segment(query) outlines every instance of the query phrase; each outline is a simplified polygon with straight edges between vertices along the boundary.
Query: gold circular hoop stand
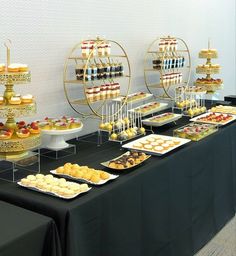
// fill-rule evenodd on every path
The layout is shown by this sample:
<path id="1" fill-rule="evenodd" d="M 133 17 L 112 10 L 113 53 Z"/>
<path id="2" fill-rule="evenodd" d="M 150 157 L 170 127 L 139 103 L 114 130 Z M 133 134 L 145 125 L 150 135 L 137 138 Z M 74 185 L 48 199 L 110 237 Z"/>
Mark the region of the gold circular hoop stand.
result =
<path id="1" fill-rule="evenodd" d="M 185 81 L 181 83 L 182 84 L 186 85 L 184 86 L 188 86 L 190 80 L 191 62 L 190 52 L 188 47 L 186 43 L 183 39 L 179 38 L 174 38 L 178 43 L 178 46 L 182 45 L 182 47 L 174 52 L 177 53 L 185 53 L 185 60 L 188 64 L 181 68 L 173 68 L 165 70 L 164 69 L 162 65 L 160 70 L 156 69 L 150 68 L 150 60 L 154 60 L 153 59 L 158 57 L 158 54 L 162 53 L 162 63 L 164 63 L 165 56 L 170 52 L 165 49 L 165 51 L 163 52 L 159 52 L 159 48 L 158 48 L 160 40 L 166 38 L 172 38 L 174 37 L 167 37 L 159 37 L 152 42 L 148 48 L 148 49 L 145 55 L 144 62 L 144 78 L 145 84 L 149 92 L 155 96 L 156 98 L 163 99 L 169 99 L 173 100 L 174 98 L 174 91 L 172 94 L 172 88 L 176 86 L 180 86 L 180 84 L 175 85 L 167 85 L 161 84 L 160 80 L 161 81 L 163 76 L 166 72 L 167 71 L 173 71 L 186 70 L 186 77 Z M 150 84 L 148 77 L 149 77 L 151 71 L 156 72 L 158 72 L 160 77 L 159 82 L 159 83 L 154 84 Z M 159 89 L 164 93 L 160 95 L 156 93 L 153 89 Z M 149 57 L 152 56 L 152 58 Z"/>
<path id="2" fill-rule="evenodd" d="M 115 116 L 122 108 L 126 103 L 127 99 L 127 95 L 129 94 L 131 83 L 131 72 L 130 63 L 127 55 L 123 47 L 116 41 L 97 38 L 98 39 L 94 39 L 84 40 L 74 46 L 70 52 L 65 62 L 64 67 L 63 78 L 64 90 L 66 98 L 69 104 L 73 110 L 85 118 L 105 118 L 109 115 L 102 114 L 101 110 L 111 99 L 98 100 L 100 102 L 99 106 L 94 106 L 99 102 L 92 102 L 87 98 L 86 89 L 89 86 L 93 85 L 97 81 L 102 81 L 100 82 L 108 81 L 112 81 L 122 79 L 128 79 L 128 83 L 126 80 L 126 87 L 124 95 L 125 99 L 120 105 L 118 110 L 110 115 L 110 117 Z M 87 68 L 90 64 L 91 60 L 97 60 L 103 62 L 100 60 L 107 60 L 110 64 L 112 59 L 116 58 L 121 58 L 126 60 L 127 68 L 127 72 L 123 76 L 119 77 L 115 77 L 103 79 L 98 80 L 98 79 L 90 81 L 86 81 L 86 72 Z M 74 61 L 73 65 L 76 65 L 80 63 L 85 64 L 83 76 L 83 80 L 68 80 L 69 72 L 69 64 L 71 60 Z M 111 50 L 115 45 L 121 53 L 120 55 L 113 54 L 100 57 L 94 54 L 97 50 L 100 45 L 105 42 L 111 44 Z M 76 101 L 70 97 L 69 88 L 67 88 L 73 84 L 77 84 L 77 86 L 83 86 L 83 94 L 84 98 Z M 93 50 L 89 54 L 87 58 L 85 57 L 78 56 L 77 51 L 80 51 L 83 42 L 88 42 L 93 41 L 95 42 Z M 80 106 L 87 106 L 88 111 L 82 111 Z M 122 86 L 124 90 L 124 86 Z M 75 67 L 74 70 L 75 73 Z"/>

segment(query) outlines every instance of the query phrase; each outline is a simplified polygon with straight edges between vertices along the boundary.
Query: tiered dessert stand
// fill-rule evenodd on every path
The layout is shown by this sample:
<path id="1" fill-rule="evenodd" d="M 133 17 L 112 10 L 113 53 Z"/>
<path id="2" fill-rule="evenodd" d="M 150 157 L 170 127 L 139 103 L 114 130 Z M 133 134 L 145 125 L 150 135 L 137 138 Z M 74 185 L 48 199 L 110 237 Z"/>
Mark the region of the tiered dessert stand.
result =
<path id="1" fill-rule="evenodd" d="M 36 112 L 36 103 L 13 105 L 9 104 L 9 99 L 13 96 L 15 96 L 14 85 L 25 84 L 31 82 L 31 72 L 8 72 L 7 68 L 10 64 L 10 44 L 11 44 L 10 40 L 5 45 L 7 49 L 7 60 L 6 71 L 0 73 L 0 84 L 5 85 L 4 98 L 5 103 L 0 106 L 0 118 L 7 119 L 4 127 L 11 129 L 16 129 L 16 123 L 15 118 L 16 118 L 34 115 Z M 26 138 L 19 138 L 14 133 L 10 139 L 0 139 L 0 161 L 9 162 L 12 167 L 12 176 L 11 180 L 15 181 L 17 176 L 15 173 L 17 170 L 17 165 L 20 164 L 26 166 L 23 162 L 28 164 L 33 157 L 37 157 L 38 167 L 40 169 L 39 160 L 39 154 L 29 151 L 39 147 L 41 142 L 40 134 L 30 134 L 30 136 Z M 5 178 L 9 180 L 8 176 Z"/>
<path id="2" fill-rule="evenodd" d="M 218 90 L 222 89 L 223 85 L 223 83 L 221 79 L 216 79 L 220 81 L 217 81 L 211 77 L 213 76 L 211 75 L 219 74 L 220 70 L 220 66 L 219 65 L 215 65 L 212 63 L 212 59 L 217 59 L 218 57 L 218 53 L 215 49 L 211 49 L 210 45 L 210 41 L 208 41 L 208 49 L 202 50 L 199 53 L 199 58 L 204 59 L 206 59 L 206 64 L 202 66 L 198 66 L 196 69 L 196 73 L 199 74 L 205 74 L 206 76 L 204 83 L 201 83 L 198 79 L 195 83 L 196 86 L 204 86 L 206 91 L 207 91 L 207 94 L 213 94 Z"/>

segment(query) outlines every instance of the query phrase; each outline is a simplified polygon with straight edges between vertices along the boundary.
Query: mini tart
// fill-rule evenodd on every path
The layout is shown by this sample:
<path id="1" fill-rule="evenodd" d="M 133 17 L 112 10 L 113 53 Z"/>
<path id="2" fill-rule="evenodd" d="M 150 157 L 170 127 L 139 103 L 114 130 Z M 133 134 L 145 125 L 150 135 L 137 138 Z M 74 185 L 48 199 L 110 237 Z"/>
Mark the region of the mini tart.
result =
<path id="1" fill-rule="evenodd" d="M 73 121 L 69 123 L 69 128 L 72 129 L 78 128 L 81 127 L 81 122 L 77 121 Z"/>
<path id="2" fill-rule="evenodd" d="M 138 148 L 139 149 L 143 148 L 143 145 L 141 143 L 137 142 L 138 143 L 134 143 L 133 146 L 134 148 Z"/>
<path id="3" fill-rule="evenodd" d="M 164 148 L 161 146 L 157 146 L 153 149 L 157 152 L 161 152 L 159 153 L 163 152 Z"/>
<path id="4" fill-rule="evenodd" d="M 51 130 L 51 126 L 50 123 L 46 122 L 43 122 L 39 123 L 39 125 L 40 129 L 45 130 Z"/>
<path id="5" fill-rule="evenodd" d="M 30 94 L 26 94 L 28 95 L 23 95 L 21 98 L 21 102 L 25 104 L 28 104 L 33 102 L 33 96 Z"/>
<path id="6" fill-rule="evenodd" d="M 166 143 L 163 143 L 162 146 L 165 150 L 169 149 L 170 145 Z"/>
<path id="7" fill-rule="evenodd" d="M 16 97 L 14 96 L 9 99 L 9 104 L 16 105 L 22 104 L 21 103 L 21 98 L 20 97 Z"/>
<path id="8" fill-rule="evenodd" d="M 12 137 L 12 132 L 4 130 L 0 130 L 0 140 L 4 140 L 9 139 Z"/>
<path id="9" fill-rule="evenodd" d="M 21 129 L 17 131 L 16 130 L 16 135 L 20 138 L 25 138 L 29 137 L 30 133 L 31 132 L 27 129 L 21 128 L 23 129 Z"/>
<path id="10" fill-rule="evenodd" d="M 58 122 L 54 124 L 54 127 L 58 130 L 65 130 L 69 129 L 69 124 L 64 122 Z"/>
<path id="11" fill-rule="evenodd" d="M 40 128 L 34 128 L 30 127 L 29 130 L 31 134 L 39 134 L 40 132 Z"/>
<path id="12" fill-rule="evenodd" d="M 144 149 L 148 150 L 152 150 L 152 146 L 148 144 L 146 144 L 145 146 L 144 144 Z"/>

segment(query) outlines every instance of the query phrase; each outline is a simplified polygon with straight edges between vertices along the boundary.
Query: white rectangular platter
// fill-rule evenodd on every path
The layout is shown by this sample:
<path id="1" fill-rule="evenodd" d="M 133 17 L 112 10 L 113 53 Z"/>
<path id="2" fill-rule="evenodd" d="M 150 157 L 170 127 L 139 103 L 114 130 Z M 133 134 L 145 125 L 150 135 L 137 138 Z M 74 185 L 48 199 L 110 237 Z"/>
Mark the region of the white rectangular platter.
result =
<path id="1" fill-rule="evenodd" d="M 168 136 L 152 134 L 148 135 L 139 139 L 126 144 L 122 146 L 124 148 L 144 152 L 148 154 L 154 155 L 161 156 L 183 145 L 190 142 L 192 140 Z M 144 143 L 149 139 L 154 139 L 155 141 L 159 140 L 168 141 L 178 141 L 178 144 L 176 144 L 173 146 L 167 149 L 165 149 L 160 152 L 153 149 L 139 148 L 136 147 L 136 145 L 140 143 L 140 144 Z"/>
<path id="2" fill-rule="evenodd" d="M 193 122 L 204 123 L 213 124 L 221 126 L 226 125 L 229 123 L 230 123 L 236 120 L 236 116 L 234 115 L 221 113 L 213 112 L 209 112 L 205 113 L 196 117 L 195 117 L 189 120 Z M 232 118 L 229 120 L 225 122 L 221 122 L 209 121 L 199 120 L 199 118 L 207 116 L 212 113 L 215 113 L 217 115 L 230 115 Z"/>
<path id="3" fill-rule="evenodd" d="M 143 117 L 151 114 L 154 113 L 164 110 L 167 108 L 168 108 L 168 103 L 160 103 L 159 107 L 155 108 L 156 109 L 151 109 L 151 110 L 144 113 L 141 113 L 142 118 Z M 134 110 L 138 110 L 140 108 L 147 106 L 152 103 L 154 102 L 149 102 L 151 103 L 144 104 L 138 107 L 134 108 L 128 111 L 133 113 L 137 111 Z M 139 111 L 138 113 L 140 113 Z"/>

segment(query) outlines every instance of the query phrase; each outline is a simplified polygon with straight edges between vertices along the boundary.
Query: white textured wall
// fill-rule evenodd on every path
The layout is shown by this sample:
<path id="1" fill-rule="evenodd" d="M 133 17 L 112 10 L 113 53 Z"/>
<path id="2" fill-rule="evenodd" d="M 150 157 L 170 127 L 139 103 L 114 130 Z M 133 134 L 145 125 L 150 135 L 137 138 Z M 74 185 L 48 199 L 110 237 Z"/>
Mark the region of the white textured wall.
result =
<path id="1" fill-rule="evenodd" d="M 193 62 L 193 67 L 201 62 L 197 59 L 198 51 L 202 48 L 207 48 L 207 38 L 211 38 L 213 47 L 218 49 L 220 58 L 218 62 L 223 66 L 221 76 L 225 82 L 225 88 L 221 95 L 236 94 L 235 81 L 235 0 L 131 0 L 109 1 L 101 0 L 97 1 L 93 0 L 10 0 L 0 2 L 0 43 L 6 38 L 12 39 L 14 46 L 12 57 L 15 62 L 29 63 L 32 73 L 32 82 L 30 86 L 17 86 L 17 92 L 31 92 L 37 97 L 38 107 L 37 119 L 46 115 L 53 116 L 64 114 L 74 114 L 67 103 L 64 95 L 62 77 L 64 61 L 71 47 L 88 35 L 105 35 L 109 39 L 113 39 L 121 43 L 127 51 L 132 65 L 132 81 L 133 91 L 143 87 L 143 60 L 145 51 L 152 40 L 161 35 L 174 35 L 185 39 L 190 48 Z M 6 55 L 2 46 L 0 52 L 0 62 L 4 61 Z M 191 75 L 194 76 L 194 68 Z"/>

